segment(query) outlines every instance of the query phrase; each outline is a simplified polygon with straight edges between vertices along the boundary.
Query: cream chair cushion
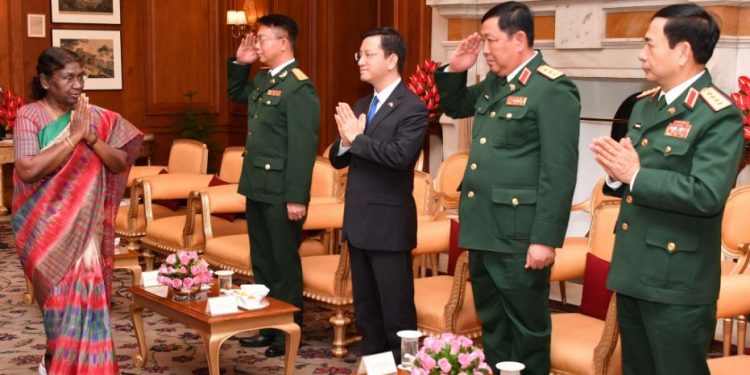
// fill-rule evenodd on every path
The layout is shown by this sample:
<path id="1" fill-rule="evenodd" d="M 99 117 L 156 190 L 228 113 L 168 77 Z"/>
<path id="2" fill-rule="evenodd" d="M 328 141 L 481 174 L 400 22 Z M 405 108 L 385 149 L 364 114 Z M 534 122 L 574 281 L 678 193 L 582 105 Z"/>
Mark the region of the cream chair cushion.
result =
<path id="1" fill-rule="evenodd" d="M 551 315 L 552 320 L 553 332 L 551 339 L 551 362 L 555 364 L 555 369 L 567 374 L 594 375 L 594 360 L 593 356 L 594 350 L 601 338 L 605 323 L 604 321 L 578 313 L 560 313 Z M 607 375 L 616 375 L 621 374 L 621 357 L 620 342 L 611 357 Z"/>
<path id="2" fill-rule="evenodd" d="M 206 243 L 205 247 L 204 256 L 227 266 L 227 268 L 233 268 L 251 271 L 250 250 L 249 238 L 247 234 L 242 234 L 230 235 L 218 237 L 214 237 Z"/>
<path id="3" fill-rule="evenodd" d="M 336 272 L 338 268 L 339 260 L 340 255 L 322 255 L 318 256 L 309 256 L 301 258 L 303 273 L 303 283 L 305 291 L 318 295 L 335 296 L 335 291 L 334 287 Z"/>
<path id="4" fill-rule="evenodd" d="M 431 277 L 414 279 L 415 291 L 421 291 L 415 294 L 415 304 L 417 307 L 417 320 L 421 328 L 434 332 L 447 332 L 449 331 L 445 324 L 445 307 L 449 300 L 453 283 L 454 281 L 453 276 L 442 275 Z M 467 282 L 464 298 L 463 305 L 457 316 L 456 330 L 452 333 L 457 334 L 475 336 L 481 328 L 481 323 L 476 312 L 473 296 L 471 284 Z"/>
<path id="5" fill-rule="evenodd" d="M 737 355 L 735 356 L 730 356 L 710 359 L 707 361 L 710 373 L 713 375 L 745 375 L 750 373 L 750 355 Z"/>

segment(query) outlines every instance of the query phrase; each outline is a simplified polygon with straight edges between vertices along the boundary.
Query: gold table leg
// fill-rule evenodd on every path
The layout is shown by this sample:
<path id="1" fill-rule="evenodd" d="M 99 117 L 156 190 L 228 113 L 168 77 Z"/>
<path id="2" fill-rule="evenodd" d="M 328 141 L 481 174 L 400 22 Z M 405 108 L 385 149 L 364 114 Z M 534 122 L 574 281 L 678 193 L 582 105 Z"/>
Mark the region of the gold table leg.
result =
<path id="1" fill-rule="evenodd" d="M 141 367 L 145 366 L 147 356 L 147 352 L 143 322 L 143 318 L 142 314 L 144 307 L 131 301 L 129 308 L 132 322 L 136 333 L 136 337 L 139 348 L 139 354 L 135 355 L 133 359 L 133 363 L 135 367 Z"/>

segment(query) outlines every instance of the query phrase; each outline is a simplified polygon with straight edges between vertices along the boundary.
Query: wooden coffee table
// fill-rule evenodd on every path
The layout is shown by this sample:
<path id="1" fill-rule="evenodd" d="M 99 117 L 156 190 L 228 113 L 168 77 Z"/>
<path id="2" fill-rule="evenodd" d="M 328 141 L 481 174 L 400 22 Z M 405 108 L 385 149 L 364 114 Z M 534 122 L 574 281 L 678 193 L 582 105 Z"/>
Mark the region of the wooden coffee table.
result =
<path id="1" fill-rule="evenodd" d="M 211 290 L 204 293 L 202 301 L 176 302 L 172 300 L 171 290 L 166 298 L 153 293 L 161 287 L 145 288 L 139 285 L 129 289 L 132 294 L 132 301 L 130 305 L 130 312 L 139 345 L 139 354 L 134 357 L 134 366 L 143 366 L 147 357 L 147 348 L 143 323 L 142 310 L 147 308 L 162 315 L 196 330 L 203 339 L 206 349 L 209 371 L 213 375 L 220 375 L 220 368 L 219 355 L 221 344 L 228 338 L 241 332 L 266 328 L 273 328 L 283 331 L 286 337 L 285 344 L 286 355 L 285 366 L 286 374 L 293 374 L 293 370 L 300 339 L 300 328 L 294 321 L 294 313 L 300 309 L 292 305 L 269 297 L 269 306 L 259 310 L 249 311 L 241 310 L 237 313 L 215 316 L 211 316 L 205 313 L 206 303 L 205 296 L 212 297 L 218 295 L 218 289 L 215 281 Z"/>

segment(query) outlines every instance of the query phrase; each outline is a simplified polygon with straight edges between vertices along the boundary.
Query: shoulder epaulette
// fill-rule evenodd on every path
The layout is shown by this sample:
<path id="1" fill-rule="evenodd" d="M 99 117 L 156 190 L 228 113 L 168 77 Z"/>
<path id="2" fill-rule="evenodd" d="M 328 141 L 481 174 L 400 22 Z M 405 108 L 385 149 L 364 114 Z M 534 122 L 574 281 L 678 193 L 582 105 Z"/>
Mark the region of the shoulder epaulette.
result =
<path id="1" fill-rule="evenodd" d="M 636 98 L 636 99 L 640 99 L 644 97 L 651 96 L 655 94 L 661 90 L 660 86 L 658 86 L 651 89 L 641 92 Z"/>
<path id="2" fill-rule="evenodd" d="M 298 68 L 294 68 L 292 71 L 292 73 L 298 81 L 302 81 L 307 80 L 309 79 L 307 75 Z"/>
<path id="3" fill-rule="evenodd" d="M 551 80 L 555 80 L 565 74 L 560 71 L 547 65 L 540 65 L 537 69 L 538 72 Z"/>
<path id="4" fill-rule="evenodd" d="M 716 112 L 717 112 L 731 105 L 731 101 L 727 98 L 715 88 L 710 86 L 701 90 L 700 94 L 704 101 Z"/>

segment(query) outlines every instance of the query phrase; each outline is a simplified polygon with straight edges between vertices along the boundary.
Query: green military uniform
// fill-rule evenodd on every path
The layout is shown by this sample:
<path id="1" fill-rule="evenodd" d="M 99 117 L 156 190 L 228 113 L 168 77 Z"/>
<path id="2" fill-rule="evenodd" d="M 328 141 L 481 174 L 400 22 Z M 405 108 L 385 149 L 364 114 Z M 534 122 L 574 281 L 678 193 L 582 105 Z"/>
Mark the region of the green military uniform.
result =
<path id="1" fill-rule="evenodd" d="M 605 186 L 605 192 L 624 197 L 617 224 L 615 247 L 608 278 L 608 287 L 618 293 L 618 318 L 621 326 L 624 374 L 709 374 L 705 359 L 714 330 L 716 306 L 720 283 L 720 261 L 721 223 L 724 204 L 735 181 L 743 144 L 741 117 L 738 109 L 721 93 L 713 87 L 709 72 L 705 73 L 672 103 L 660 102 L 658 88 L 644 92 L 636 103 L 629 121 L 627 134 L 639 154 L 641 167 L 635 178 L 632 188 L 624 184 L 615 192 Z"/>
<path id="2" fill-rule="evenodd" d="M 509 83 L 492 72 L 479 84 L 466 88 L 466 73 L 435 73 L 444 112 L 457 119 L 474 115 L 470 153 L 462 184 L 460 206 L 460 246 L 471 249 L 469 266 L 476 307 L 483 324 L 483 340 L 486 356 L 491 366 L 500 361 L 513 360 L 526 363 L 526 374 L 548 374 L 550 367 L 549 351 L 551 327 L 548 302 L 549 294 L 549 267 L 542 270 L 523 269 L 530 242 L 560 248 L 565 237 L 576 178 L 578 149 L 580 102 L 577 88 L 566 76 L 543 63 L 542 54 L 538 53 Z"/>
<path id="3" fill-rule="evenodd" d="M 286 203 L 309 204 L 312 170 L 317 152 L 320 105 L 315 89 L 310 80 L 297 67 L 296 62 L 289 64 L 273 77 L 265 69 L 258 73 L 251 84 L 247 82 L 250 66 L 236 64 L 230 60 L 228 67 L 228 94 L 233 101 L 248 101 L 248 127 L 246 146 L 238 192 L 247 197 L 247 221 L 251 247 L 251 258 L 255 281 L 268 286 L 272 297 L 291 303 L 302 308 L 302 281 L 301 266 L 298 250 L 300 244 L 303 220 L 295 221 L 288 220 Z M 302 324 L 301 312 L 294 316 L 298 324 Z M 283 335 L 277 333 L 276 342 L 283 342 Z"/>

